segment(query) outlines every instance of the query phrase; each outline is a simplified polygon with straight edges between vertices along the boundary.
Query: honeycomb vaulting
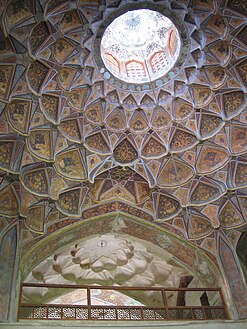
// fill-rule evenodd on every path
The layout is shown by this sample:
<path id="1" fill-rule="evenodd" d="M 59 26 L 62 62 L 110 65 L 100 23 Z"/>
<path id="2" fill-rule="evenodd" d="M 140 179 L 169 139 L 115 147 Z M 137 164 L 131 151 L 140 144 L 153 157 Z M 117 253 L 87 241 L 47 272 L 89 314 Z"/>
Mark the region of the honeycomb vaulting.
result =
<path id="1" fill-rule="evenodd" d="M 17 221 L 22 221 L 22 244 L 24 252 L 42 238 L 71 224 L 114 211 L 121 211 L 173 234 L 185 241 L 189 240 L 213 258 L 219 254 L 218 248 L 228 246 L 221 253 L 222 262 L 230 257 L 225 270 L 229 269 L 233 256 L 229 256 L 229 250 L 234 250 L 246 224 L 247 206 L 247 123 L 246 93 L 247 89 L 247 45 L 246 0 L 178 1 L 106 1 L 102 2 L 81 0 L 74 1 L 54 0 L 9 0 L 0 2 L 1 23 L 0 40 L 0 228 L 5 232 Z M 171 19 L 179 34 L 181 42 L 178 59 L 170 71 L 160 78 L 143 84 L 128 83 L 117 78 L 105 67 L 100 54 L 100 43 L 106 28 L 115 18 L 126 11 L 146 7 Z M 143 231 L 139 230 L 139 238 L 145 239 Z"/>

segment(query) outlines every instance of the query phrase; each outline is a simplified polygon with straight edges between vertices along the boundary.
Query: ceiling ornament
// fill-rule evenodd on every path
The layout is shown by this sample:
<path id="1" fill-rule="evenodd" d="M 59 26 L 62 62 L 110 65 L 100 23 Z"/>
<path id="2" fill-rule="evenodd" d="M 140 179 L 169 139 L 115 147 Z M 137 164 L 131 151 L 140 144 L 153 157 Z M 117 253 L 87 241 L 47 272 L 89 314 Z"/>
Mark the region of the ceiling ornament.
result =
<path id="1" fill-rule="evenodd" d="M 20 207 L 20 201 L 19 188 L 18 183 L 9 184 L 7 180 L 3 180 L 1 181 L 0 190 L 0 200 L 1 204 L 0 213 L 3 216 L 7 218 L 13 218 L 17 217 L 19 212 Z"/>
<path id="2" fill-rule="evenodd" d="M 246 102 L 247 80 L 245 3 L 232 1 L 192 1 L 179 4 L 175 1 L 161 2 L 151 1 L 133 1 L 126 7 L 125 1 L 109 2 L 99 9 L 96 1 L 91 1 L 90 6 L 83 1 L 44 1 L 10 0 L 2 12 L 3 30 L 0 35 L 0 215 L 10 219 L 20 215 L 24 218 L 27 232 L 23 236 L 23 244 L 32 244 L 33 236 L 51 233 L 83 218 L 97 217 L 102 212 L 120 211 L 127 212 L 184 238 L 197 241 L 198 246 L 214 254 L 217 245 L 211 229 L 235 230 L 246 224 L 246 190 L 247 182 L 246 133 L 247 121 Z M 115 77 L 106 67 L 101 57 L 100 46 L 105 30 L 115 19 L 128 10 L 134 15 L 134 10 L 143 9 L 145 4 L 151 10 L 169 18 L 180 35 L 180 53 L 172 68 L 160 77 L 144 83 L 127 82 Z M 134 19 L 130 26 L 137 24 Z"/>
<path id="3" fill-rule="evenodd" d="M 114 158 L 118 163 L 123 164 L 128 164 L 133 162 L 138 159 L 138 154 L 136 149 L 135 146 L 132 141 L 127 137 L 124 138 L 123 137 L 115 148 L 113 154 L 114 154 Z"/>
<path id="4" fill-rule="evenodd" d="M 32 271 L 26 278 L 26 282 L 44 282 L 48 284 L 54 283 L 65 284 L 79 284 L 84 285 L 96 283 L 100 285 L 105 285 L 154 287 L 157 286 L 176 287 L 180 284 L 181 277 L 192 272 L 183 268 L 176 262 L 170 260 L 169 254 L 160 249 L 160 254 L 157 252 L 152 252 L 143 244 L 127 235 L 120 235 L 111 233 L 95 237 L 91 237 L 85 241 L 80 241 L 66 250 L 61 250 L 39 264 Z M 44 302 L 48 299 L 54 298 L 54 290 L 47 288 L 38 288 L 34 290 L 30 289 L 24 289 L 24 297 L 25 301 L 34 302 L 38 299 Z M 161 296 L 158 298 L 156 294 L 147 294 L 143 293 L 139 298 L 147 303 L 149 299 L 154 299 L 155 304 L 159 305 Z M 199 285 L 199 280 L 192 275 L 194 285 Z M 177 296 L 172 294 L 168 298 L 176 300 Z M 169 240 L 167 236 L 162 237 L 164 241 Z"/>

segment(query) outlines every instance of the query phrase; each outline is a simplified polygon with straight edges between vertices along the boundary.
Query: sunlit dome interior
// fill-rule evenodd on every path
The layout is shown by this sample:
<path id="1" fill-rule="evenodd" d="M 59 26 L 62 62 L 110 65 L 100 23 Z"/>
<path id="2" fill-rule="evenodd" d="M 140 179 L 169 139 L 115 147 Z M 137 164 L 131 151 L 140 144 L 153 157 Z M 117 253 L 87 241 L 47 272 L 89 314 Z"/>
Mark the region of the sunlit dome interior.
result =
<path id="1" fill-rule="evenodd" d="M 164 16 L 160 13 L 156 11 L 145 9 L 140 9 L 127 12 L 115 19 L 106 29 L 101 42 L 101 55 L 106 68 L 116 77 L 129 83 L 143 83 L 153 81 L 165 75 L 174 65 L 179 55 L 180 49 L 180 40 L 178 31 L 170 19 Z"/>

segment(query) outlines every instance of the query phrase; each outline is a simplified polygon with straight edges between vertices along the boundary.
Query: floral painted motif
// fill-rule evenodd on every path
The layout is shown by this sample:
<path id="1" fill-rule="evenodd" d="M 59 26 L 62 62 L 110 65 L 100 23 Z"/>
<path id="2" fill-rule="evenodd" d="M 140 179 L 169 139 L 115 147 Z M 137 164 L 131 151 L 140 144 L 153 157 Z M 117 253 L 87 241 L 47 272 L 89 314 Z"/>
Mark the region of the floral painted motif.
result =
<path id="1" fill-rule="evenodd" d="M 137 157 L 138 155 L 136 150 L 130 142 L 126 139 L 119 143 L 119 145 L 115 148 L 114 153 L 114 157 L 116 161 L 123 164 L 130 163 L 137 159 Z"/>

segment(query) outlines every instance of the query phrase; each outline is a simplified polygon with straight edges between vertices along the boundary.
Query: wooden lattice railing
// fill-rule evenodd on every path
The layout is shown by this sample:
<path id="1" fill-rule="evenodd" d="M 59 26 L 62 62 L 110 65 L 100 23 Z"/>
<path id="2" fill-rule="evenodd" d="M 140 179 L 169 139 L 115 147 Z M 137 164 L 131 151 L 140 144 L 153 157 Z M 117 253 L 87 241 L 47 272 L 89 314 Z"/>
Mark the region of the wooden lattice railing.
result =
<path id="1" fill-rule="evenodd" d="M 20 296 L 22 296 L 22 289 L 26 287 L 40 287 L 64 289 L 85 289 L 87 292 L 87 305 L 44 304 L 32 304 L 22 303 L 20 298 L 18 319 L 23 320 L 71 320 L 122 320 L 126 321 L 131 320 L 153 321 L 156 320 L 160 321 L 165 320 L 207 320 L 228 319 L 228 315 L 222 292 L 220 288 L 179 288 L 175 289 L 171 288 L 144 288 L 122 287 L 83 286 L 79 285 L 34 284 L 22 283 L 21 292 Z M 160 292 L 162 297 L 163 303 L 160 307 L 140 306 L 129 306 L 119 305 L 115 306 L 97 305 L 92 305 L 91 300 L 91 292 L 96 289 L 125 292 L 130 293 L 135 291 L 142 292 Z M 213 292 L 218 293 L 221 306 L 212 306 L 208 305 L 190 306 L 183 305 L 169 306 L 167 302 L 166 295 L 167 292 L 175 292 L 185 294 L 188 292 Z"/>

